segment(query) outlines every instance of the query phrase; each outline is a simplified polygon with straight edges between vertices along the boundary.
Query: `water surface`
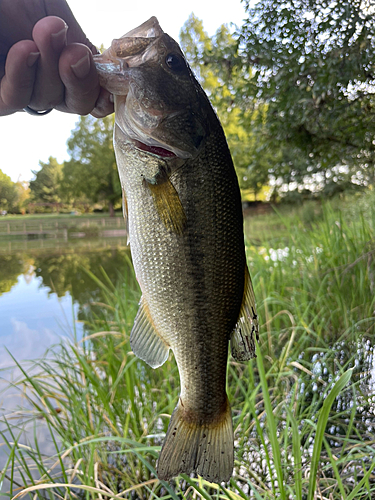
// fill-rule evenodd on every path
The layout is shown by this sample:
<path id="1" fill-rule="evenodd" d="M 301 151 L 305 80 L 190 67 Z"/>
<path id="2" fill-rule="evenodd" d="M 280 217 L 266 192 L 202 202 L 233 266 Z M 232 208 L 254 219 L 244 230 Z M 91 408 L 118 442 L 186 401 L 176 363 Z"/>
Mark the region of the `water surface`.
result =
<path id="1" fill-rule="evenodd" d="M 31 408 L 20 388 L 11 387 L 8 382 L 22 378 L 22 372 L 16 368 L 11 355 L 22 365 L 29 375 L 35 370 L 32 361 L 42 357 L 49 348 L 63 340 L 70 342 L 83 336 L 85 328 L 84 321 L 86 305 L 91 301 L 100 300 L 100 288 L 87 271 L 97 276 L 103 276 L 103 270 L 114 283 L 129 264 L 129 251 L 126 238 L 60 240 L 53 238 L 49 239 L 0 241 L 0 430 L 6 427 L 5 417 L 12 424 L 16 423 L 24 429 L 22 441 L 32 443 L 36 432 L 42 453 L 47 455 L 55 453 L 55 448 L 44 422 L 38 420 L 36 424 L 29 422 L 28 412 Z M 0 446 L 0 471 L 7 461 L 7 449 Z M 4 492 L 9 490 L 9 481 L 6 480 L 2 488 Z"/>
<path id="2" fill-rule="evenodd" d="M 57 342 L 63 336 L 80 338 L 83 332 L 82 311 L 87 301 L 92 300 L 99 295 L 99 287 L 86 271 L 90 271 L 96 275 L 100 275 L 103 269 L 114 282 L 124 266 L 124 259 L 130 257 L 125 238 L 119 239 L 114 238 L 106 240 L 89 240 L 56 245 L 57 240 L 52 240 L 47 244 L 42 240 L 38 242 L 33 241 L 29 248 L 23 243 L 24 248 L 8 252 L 0 252 L 0 366 L 4 367 L 10 359 L 6 348 L 19 360 L 26 359 L 34 359 L 43 354 L 48 347 Z M 50 243 L 56 243 L 54 247 L 50 247 Z"/>

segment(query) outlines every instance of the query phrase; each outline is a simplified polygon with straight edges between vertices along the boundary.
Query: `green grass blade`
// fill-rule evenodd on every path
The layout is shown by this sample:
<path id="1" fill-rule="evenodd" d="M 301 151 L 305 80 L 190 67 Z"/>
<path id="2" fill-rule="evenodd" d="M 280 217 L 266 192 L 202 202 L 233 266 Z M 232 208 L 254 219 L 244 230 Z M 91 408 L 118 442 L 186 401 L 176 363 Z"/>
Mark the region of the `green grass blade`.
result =
<path id="1" fill-rule="evenodd" d="M 273 459 L 278 481 L 278 486 L 281 500 L 285 500 L 286 498 L 285 494 L 283 473 L 282 468 L 280 448 L 277 433 L 277 428 L 274 416 L 265 372 L 261 353 L 258 342 L 256 340 L 256 346 L 257 364 L 260 378 L 265 409 L 267 417 L 268 429 L 268 433 L 273 453 Z M 272 474 L 271 470 L 269 474 Z"/>
<path id="2" fill-rule="evenodd" d="M 181 478 L 182 476 L 186 482 L 192 486 L 197 493 L 203 498 L 206 500 L 212 500 L 212 497 L 205 491 L 197 485 L 197 480 L 191 479 L 188 475 L 184 474 L 181 474 Z"/>
<path id="3" fill-rule="evenodd" d="M 373 470 L 375 466 L 375 459 L 370 466 L 370 467 L 366 473 L 363 477 L 358 483 L 353 490 L 347 497 L 346 500 L 353 500 L 359 493 L 362 488 L 368 481 Z M 372 493 L 374 496 L 374 491 Z"/>
<path id="4" fill-rule="evenodd" d="M 344 373 L 334 385 L 325 400 L 319 415 L 316 431 L 312 456 L 307 500 L 313 500 L 316 486 L 317 477 L 317 473 L 324 434 L 332 405 L 335 399 L 349 381 L 352 375 L 353 369 L 349 369 Z"/>
<path id="5" fill-rule="evenodd" d="M 343 500 L 346 500 L 346 495 L 343 483 L 334 457 L 333 456 L 330 445 L 325 437 L 323 437 L 323 439 L 324 445 L 330 460 L 331 466 L 335 476 L 339 490 L 340 490 L 341 496 Z"/>
<path id="6" fill-rule="evenodd" d="M 296 500 L 302 500 L 302 469 L 301 446 L 300 433 L 298 427 L 297 421 L 289 407 L 287 407 L 287 410 L 291 424 L 292 430 L 292 446 L 294 462 L 294 472 L 295 492 L 295 496 Z"/>

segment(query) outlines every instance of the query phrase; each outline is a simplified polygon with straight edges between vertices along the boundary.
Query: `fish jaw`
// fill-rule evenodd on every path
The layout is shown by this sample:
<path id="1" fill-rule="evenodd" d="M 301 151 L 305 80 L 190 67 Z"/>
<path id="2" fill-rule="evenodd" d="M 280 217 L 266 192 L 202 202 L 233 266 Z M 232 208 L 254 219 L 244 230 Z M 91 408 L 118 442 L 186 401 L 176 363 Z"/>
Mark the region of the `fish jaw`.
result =
<path id="1" fill-rule="evenodd" d="M 177 157 L 184 160 L 192 158 L 195 152 L 192 148 L 190 144 L 183 144 L 169 141 L 160 134 L 158 128 L 161 123 L 166 120 L 165 117 L 161 114 L 149 109 L 146 111 L 140 106 L 133 106 L 129 105 L 132 99 L 131 94 L 125 98 L 122 96 L 115 96 L 115 121 L 122 141 L 130 143 L 136 148 L 154 155 L 165 158 L 170 157 Z M 179 113 L 171 113 L 167 119 L 171 120 L 178 117 Z"/>
<path id="2" fill-rule="evenodd" d="M 110 59 L 106 56 L 105 58 L 104 53 L 99 56 L 94 56 L 95 65 L 98 73 L 101 86 L 107 90 L 112 94 L 117 95 L 127 95 L 129 90 L 129 77 L 125 70 L 125 61 L 118 59 Z"/>
<path id="3" fill-rule="evenodd" d="M 152 15 L 152 17 L 139 26 L 126 33 L 122 38 L 127 37 L 143 37 L 147 38 L 152 37 L 156 37 L 160 36 L 164 33 L 156 17 Z"/>
<path id="4" fill-rule="evenodd" d="M 128 83 L 132 77 L 127 68 L 140 66 L 146 59 L 148 61 L 157 59 L 157 49 L 154 47 L 156 39 L 164 34 L 156 18 L 157 17 L 153 17 L 138 27 L 122 36 L 121 38 L 113 40 L 110 47 L 102 53 L 94 56 L 94 62 L 99 75 L 100 84 L 114 95 L 127 95 L 128 91 Z"/>

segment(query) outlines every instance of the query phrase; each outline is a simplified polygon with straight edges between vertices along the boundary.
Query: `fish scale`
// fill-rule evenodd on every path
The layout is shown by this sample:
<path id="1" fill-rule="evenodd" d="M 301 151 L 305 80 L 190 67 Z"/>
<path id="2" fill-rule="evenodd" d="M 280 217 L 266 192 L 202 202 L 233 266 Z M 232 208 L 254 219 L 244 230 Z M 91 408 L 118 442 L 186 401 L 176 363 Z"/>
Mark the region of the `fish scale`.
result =
<path id="1" fill-rule="evenodd" d="M 195 472 L 210 481 L 228 481 L 233 471 L 233 433 L 230 407 L 226 392 L 226 370 L 229 340 L 234 358 L 244 362 L 254 356 L 254 335 L 258 329 L 253 290 L 246 265 L 240 192 L 230 153 L 219 120 L 176 43 L 161 30 L 156 18 L 152 19 L 113 43 L 111 48 L 96 59 L 102 84 L 115 94 L 115 152 L 125 201 L 124 206 L 134 267 L 142 292 L 140 305 L 131 334 L 130 343 L 135 354 L 155 368 L 166 362 L 170 348 L 175 356 L 180 376 L 180 396 L 172 416 L 157 465 L 158 478 L 168 480 L 180 473 Z"/>

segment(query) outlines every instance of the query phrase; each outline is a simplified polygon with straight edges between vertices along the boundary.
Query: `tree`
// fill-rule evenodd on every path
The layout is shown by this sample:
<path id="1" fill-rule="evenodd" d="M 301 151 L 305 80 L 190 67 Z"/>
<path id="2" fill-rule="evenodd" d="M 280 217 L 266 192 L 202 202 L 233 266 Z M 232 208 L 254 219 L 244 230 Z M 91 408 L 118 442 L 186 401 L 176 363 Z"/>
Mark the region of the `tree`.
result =
<path id="1" fill-rule="evenodd" d="M 89 115 L 81 117 L 68 142 L 68 149 L 72 160 L 65 162 L 63 172 L 64 176 L 63 185 L 63 192 L 72 197 L 85 195 L 91 202 L 108 202 L 110 215 L 114 217 L 114 204 L 121 199 L 121 189 L 113 147 L 113 138 L 114 116 L 109 116 L 99 120 Z"/>
<path id="2" fill-rule="evenodd" d="M 17 254 L 8 254 L 4 255 L 0 255 L 0 295 L 1 295 L 10 291 L 14 285 L 16 285 L 18 280 L 18 276 L 22 273 L 26 271 L 25 266 L 23 262 Z"/>
<path id="3" fill-rule="evenodd" d="M 248 18 L 241 30 L 240 42 L 241 62 L 256 71 L 244 91 L 267 104 L 265 139 L 269 149 L 276 152 L 277 160 L 273 175 L 284 182 L 302 186 L 311 185 L 313 189 L 329 194 L 357 186 L 366 186 L 375 182 L 375 71 L 374 63 L 375 45 L 375 0 L 343 0 L 339 2 L 327 0 L 260 0 L 251 8 L 249 0 L 245 0 Z"/>
<path id="4" fill-rule="evenodd" d="M 30 196 L 33 201 L 42 203 L 51 204 L 59 203 L 62 201 L 61 196 L 61 190 L 62 172 L 63 166 L 57 162 L 56 158 L 50 156 L 47 163 L 39 162 L 41 169 L 38 171 L 32 171 L 36 178 L 30 182 Z"/>
<path id="5" fill-rule="evenodd" d="M 15 206 L 17 202 L 17 198 L 18 198 L 16 185 L 12 181 L 10 177 L 5 174 L 0 170 L 0 210 L 12 211 Z"/>
<path id="6" fill-rule="evenodd" d="M 29 184 L 28 182 L 19 180 L 15 184 L 15 185 L 17 192 L 17 210 L 22 213 L 25 213 L 26 207 L 27 204 L 30 197 L 30 189 Z"/>
<path id="7" fill-rule="evenodd" d="M 255 199 L 264 184 L 267 184 L 269 177 L 269 168 L 272 164 L 272 159 L 265 153 L 261 134 L 257 133 L 258 127 L 262 128 L 262 117 L 266 110 L 265 106 L 259 103 L 251 96 L 242 91 L 251 78 L 251 70 L 243 63 L 239 54 L 239 42 L 224 24 L 218 29 L 214 36 L 210 38 L 204 30 L 202 22 L 192 13 L 180 31 L 180 43 L 191 66 L 217 112 L 224 129 L 231 152 L 242 192 L 250 191 Z"/>

